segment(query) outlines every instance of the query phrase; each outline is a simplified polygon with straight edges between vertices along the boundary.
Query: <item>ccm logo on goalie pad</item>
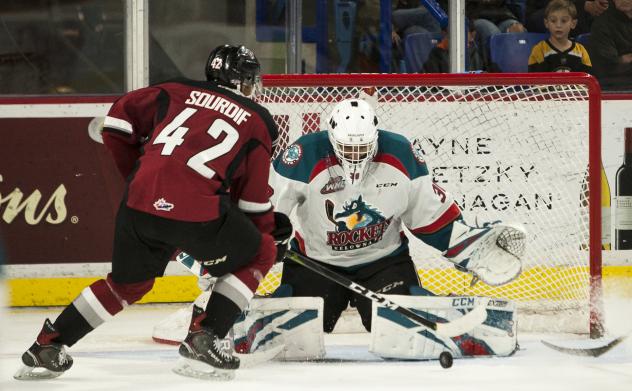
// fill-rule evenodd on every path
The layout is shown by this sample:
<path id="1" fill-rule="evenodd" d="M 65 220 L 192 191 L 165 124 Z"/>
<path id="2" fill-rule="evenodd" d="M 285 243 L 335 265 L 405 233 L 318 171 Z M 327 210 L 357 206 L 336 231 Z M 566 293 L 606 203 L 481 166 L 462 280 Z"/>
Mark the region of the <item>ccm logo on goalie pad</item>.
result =
<path id="1" fill-rule="evenodd" d="M 503 308 L 507 307 L 509 304 L 509 302 L 505 300 L 493 299 L 491 299 L 488 303 L 488 307 L 492 307 Z"/>
<path id="2" fill-rule="evenodd" d="M 452 300 L 452 307 L 459 308 L 472 308 L 475 304 L 475 297 L 458 297 L 453 299 Z M 497 299 L 490 299 L 488 302 L 487 307 L 504 308 L 508 306 L 509 302 L 505 300 Z"/>
<path id="3" fill-rule="evenodd" d="M 475 302 L 474 298 L 472 297 L 460 297 L 452 300 L 452 306 L 455 307 L 461 308 L 462 307 L 470 307 L 474 306 Z"/>

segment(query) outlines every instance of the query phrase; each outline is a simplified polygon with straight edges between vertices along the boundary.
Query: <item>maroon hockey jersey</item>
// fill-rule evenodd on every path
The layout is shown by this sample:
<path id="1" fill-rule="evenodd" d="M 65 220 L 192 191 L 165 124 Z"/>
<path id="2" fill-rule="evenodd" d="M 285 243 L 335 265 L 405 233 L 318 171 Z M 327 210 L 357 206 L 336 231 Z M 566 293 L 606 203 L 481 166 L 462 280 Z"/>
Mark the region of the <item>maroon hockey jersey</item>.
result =
<path id="1" fill-rule="evenodd" d="M 111 152 L 122 175 L 128 179 L 127 205 L 131 208 L 166 218 L 183 221 L 201 222 L 217 218 L 230 201 L 246 212 L 259 213 L 271 210 L 268 187 L 268 177 L 273 144 L 277 136 L 277 127 L 266 109 L 247 98 L 209 82 L 179 79 L 133 91 L 118 99 L 111 108 L 105 120 L 103 136 L 104 142 Z"/>

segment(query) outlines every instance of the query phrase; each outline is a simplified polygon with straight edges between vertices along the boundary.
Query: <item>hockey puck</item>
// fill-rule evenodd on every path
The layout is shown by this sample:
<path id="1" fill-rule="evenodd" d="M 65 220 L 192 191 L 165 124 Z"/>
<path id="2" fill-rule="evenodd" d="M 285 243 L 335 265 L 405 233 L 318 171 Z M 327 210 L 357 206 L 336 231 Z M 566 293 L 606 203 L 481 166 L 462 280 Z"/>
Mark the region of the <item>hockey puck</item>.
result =
<path id="1" fill-rule="evenodd" d="M 439 357 L 439 361 L 441 366 L 446 369 L 451 367 L 453 363 L 453 356 L 448 352 L 442 352 Z"/>

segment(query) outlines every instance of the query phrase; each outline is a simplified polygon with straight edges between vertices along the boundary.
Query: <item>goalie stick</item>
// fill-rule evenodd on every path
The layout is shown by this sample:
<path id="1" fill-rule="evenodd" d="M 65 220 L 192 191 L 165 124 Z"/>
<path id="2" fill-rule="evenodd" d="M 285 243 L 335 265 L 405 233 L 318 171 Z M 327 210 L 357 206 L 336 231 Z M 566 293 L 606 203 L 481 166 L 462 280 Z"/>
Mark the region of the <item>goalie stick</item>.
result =
<path id="1" fill-rule="evenodd" d="M 607 343 L 594 346 L 586 347 L 573 347 L 561 346 L 548 341 L 542 340 L 541 341 L 545 346 L 563 353 L 580 356 L 598 357 L 606 353 L 619 344 L 625 340 L 629 335 L 625 335 L 614 339 Z"/>
<path id="2" fill-rule="evenodd" d="M 196 261 L 193 257 L 184 252 L 180 252 L 176 257 L 175 260 L 187 268 L 190 272 L 199 277 L 207 274 L 203 268 L 202 268 L 200 263 Z"/>
<path id="3" fill-rule="evenodd" d="M 444 337 L 453 337 L 465 334 L 484 322 L 487 317 L 486 302 L 481 303 L 471 311 L 459 318 L 449 322 L 443 323 L 434 322 L 414 312 L 391 301 L 378 293 L 374 292 L 363 286 L 358 284 L 323 266 L 307 257 L 288 249 L 285 257 L 321 275 L 326 278 L 343 286 L 383 306 L 402 314 L 416 323 L 432 330 Z"/>

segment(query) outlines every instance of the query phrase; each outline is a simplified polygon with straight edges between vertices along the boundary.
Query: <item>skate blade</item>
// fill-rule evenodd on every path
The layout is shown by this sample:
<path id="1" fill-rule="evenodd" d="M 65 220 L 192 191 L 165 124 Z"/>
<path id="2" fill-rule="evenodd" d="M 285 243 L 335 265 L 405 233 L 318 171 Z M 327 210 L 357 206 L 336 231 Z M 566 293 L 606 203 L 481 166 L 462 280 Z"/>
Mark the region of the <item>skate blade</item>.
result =
<path id="1" fill-rule="evenodd" d="M 64 372 L 57 372 L 49 370 L 45 368 L 39 367 L 32 367 L 24 365 L 12 376 L 17 380 L 44 380 L 53 379 L 59 377 Z"/>
<path id="2" fill-rule="evenodd" d="M 235 375 L 235 370 L 229 370 L 219 369 L 200 361 L 181 357 L 172 369 L 173 372 L 180 375 L 188 377 L 206 380 L 228 381 L 234 379 Z"/>

